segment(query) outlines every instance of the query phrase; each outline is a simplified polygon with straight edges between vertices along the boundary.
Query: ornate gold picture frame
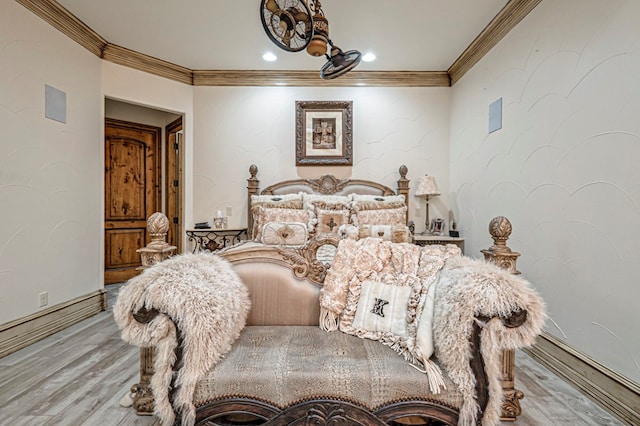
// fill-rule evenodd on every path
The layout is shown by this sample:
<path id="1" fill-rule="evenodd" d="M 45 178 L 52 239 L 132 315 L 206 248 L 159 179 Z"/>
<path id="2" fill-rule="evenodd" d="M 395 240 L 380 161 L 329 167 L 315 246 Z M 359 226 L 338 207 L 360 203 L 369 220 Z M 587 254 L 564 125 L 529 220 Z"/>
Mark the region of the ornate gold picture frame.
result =
<path id="1" fill-rule="evenodd" d="M 352 139 L 352 101 L 296 101 L 296 166 L 317 165 L 346 165 L 351 166 L 353 162 Z"/>

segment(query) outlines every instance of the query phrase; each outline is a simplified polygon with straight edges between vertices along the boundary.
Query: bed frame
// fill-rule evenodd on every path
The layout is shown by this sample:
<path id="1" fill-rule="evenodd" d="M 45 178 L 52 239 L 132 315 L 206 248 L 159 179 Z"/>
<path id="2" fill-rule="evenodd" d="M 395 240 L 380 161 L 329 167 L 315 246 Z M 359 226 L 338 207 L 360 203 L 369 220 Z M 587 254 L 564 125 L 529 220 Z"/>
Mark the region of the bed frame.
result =
<path id="1" fill-rule="evenodd" d="M 407 206 L 407 224 L 409 213 L 409 182 L 407 178 L 408 168 L 403 164 L 398 169 L 400 177 L 397 182 L 397 192 L 389 187 L 380 183 L 368 180 L 354 179 L 339 179 L 332 175 L 326 174 L 316 178 L 287 180 L 273 184 L 259 191 L 260 180 L 257 178 L 258 168 L 254 163 L 249 169 L 250 176 L 247 188 L 248 216 L 247 214 L 248 235 L 251 235 L 253 224 L 253 218 L 250 207 L 252 195 L 276 195 L 296 193 L 301 192 L 328 195 L 344 195 L 352 193 L 388 196 L 393 195 L 403 195 Z"/>

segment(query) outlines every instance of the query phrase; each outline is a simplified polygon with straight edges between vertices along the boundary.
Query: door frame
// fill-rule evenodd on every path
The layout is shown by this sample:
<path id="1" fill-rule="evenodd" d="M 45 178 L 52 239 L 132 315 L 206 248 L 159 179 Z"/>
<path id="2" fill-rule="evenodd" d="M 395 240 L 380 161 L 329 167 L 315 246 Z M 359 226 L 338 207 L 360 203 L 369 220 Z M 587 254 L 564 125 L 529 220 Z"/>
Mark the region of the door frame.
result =
<path id="1" fill-rule="evenodd" d="M 165 126 L 166 153 L 165 158 L 165 198 L 166 216 L 168 217 L 170 225 L 170 231 L 167 240 L 169 244 L 177 247 L 177 253 L 183 253 L 184 215 L 184 131 L 183 121 L 184 117 L 182 116 Z"/>

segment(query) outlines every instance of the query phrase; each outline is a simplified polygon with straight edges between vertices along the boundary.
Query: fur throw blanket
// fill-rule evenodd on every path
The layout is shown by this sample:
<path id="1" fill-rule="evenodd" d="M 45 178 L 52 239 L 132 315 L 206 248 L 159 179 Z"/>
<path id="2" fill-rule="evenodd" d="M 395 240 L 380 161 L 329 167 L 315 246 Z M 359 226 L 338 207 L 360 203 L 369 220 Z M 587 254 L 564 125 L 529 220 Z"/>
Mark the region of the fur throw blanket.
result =
<path id="1" fill-rule="evenodd" d="M 149 382 L 154 396 L 156 414 L 164 424 L 172 424 L 175 420 L 174 408 L 182 416 L 182 425 L 192 425 L 195 421 L 195 408 L 192 403 L 195 386 L 198 380 L 229 351 L 243 328 L 251 305 L 248 290 L 226 260 L 211 254 L 183 254 L 156 264 L 130 280 L 120 291 L 114 309 L 114 318 L 122 333 L 123 340 L 140 347 L 155 347 L 154 374 Z M 174 407 L 170 404 L 169 395 L 173 373 L 172 368 L 176 360 L 175 349 L 178 344 L 175 323 L 179 327 L 183 341 L 183 366 L 179 371 L 175 382 Z M 147 324 L 138 323 L 132 314 L 142 308 L 159 310 L 160 314 Z"/>
<path id="2" fill-rule="evenodd" d="M 463 405 L 460 412 L 459 425 L 475 425 L 478 411 L 478 405 L 475 398 L 475 380 L 469 365 L 471 350 L 468 341 L 476 316 L 497 317 L 505 318 L 515 311 L 527 310 L 526 322 L 518 328 L 507 328 L 499 318 L 493 318 L 484 325 L 481 336 L 481 349 L 489 382 L 489 402 L 483 417 L 483 426 L 493 426 L 498 424 L 504 395 L 500 384 L 502 351 L 506 349 L 514 349 L 531 346 L 542 330 L 546 317 L 544 303 L 526 280 L 519 276 L 511 274 L 493 264 L 463 256 L 449 259 L 441 271 L 436 290 L 434 311 L 433 334 L 436 358 L 463 395 Z"/>

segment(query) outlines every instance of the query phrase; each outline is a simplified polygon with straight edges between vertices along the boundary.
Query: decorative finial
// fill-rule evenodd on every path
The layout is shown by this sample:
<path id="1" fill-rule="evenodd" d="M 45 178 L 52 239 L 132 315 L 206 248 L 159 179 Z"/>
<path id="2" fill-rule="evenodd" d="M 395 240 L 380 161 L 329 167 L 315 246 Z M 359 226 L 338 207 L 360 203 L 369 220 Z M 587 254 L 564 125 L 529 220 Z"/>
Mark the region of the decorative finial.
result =
<path id="1" fill-rule="evenodd" d="M 512 226 L 510 222 L 506 217 L 502 216 L 497 216 L 490 221 L 489 226 L 489 232 L 491 236 L 494 241 L 494 246 L 490 249 L 500 252 L 511 252 L 510 248 L 506 246 L 506 242 L 511 234 L 512 230 Z"/>
<path id="2" fill-rule="evenodd" d="M 257 166 L 254 164 L 252 164 L 249 169 L 250 174 L 251 178 L 250 176 L 251 179 L 257 178 L 256 177 L 258 170 Z"/>
<path id="3" fill-rule="evenodd" d="M 408 172 L 408 169 L 406 165 L 401 165 L 399 169 L 399 172 L 402 179 L 406 179 L 406 176 Z"/>
<path id="4" fill-rule="evenodd" d="M 147 228 L 151 237 L 151 242 L 148 246 L 155 246 L 159 245 L 163 246 L 167 245 L 165 239 L 169 229 L 169 221 L 166 215 L 160 212 L 156 212 L 149 217 L 147 221 Z"/>

